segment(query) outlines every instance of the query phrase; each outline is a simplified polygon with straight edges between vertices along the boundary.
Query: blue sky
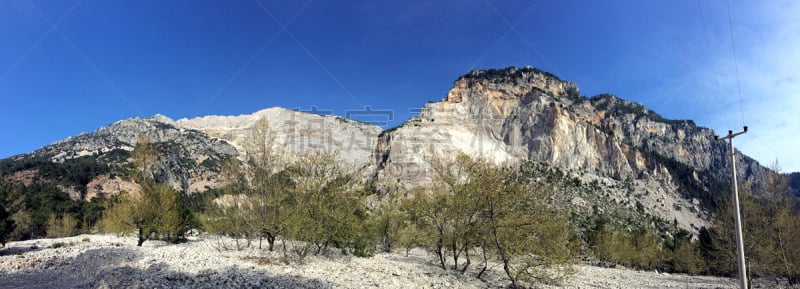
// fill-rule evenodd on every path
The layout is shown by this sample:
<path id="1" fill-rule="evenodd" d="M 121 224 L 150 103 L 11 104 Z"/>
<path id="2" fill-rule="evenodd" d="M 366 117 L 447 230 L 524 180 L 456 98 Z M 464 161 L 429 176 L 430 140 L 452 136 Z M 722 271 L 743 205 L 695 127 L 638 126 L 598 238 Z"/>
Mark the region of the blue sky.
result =
<path id="1" fill-rule="evenodd" d="M 88 132 L 121 119 L 160 113 L 175 119 L 208 115 L 239 115 L 274 106 L 293 108 L 329 110 L 341 115 L 369 106 L 374 110 L 392 110 L 395 118 L 386 125 L 395 126 L 412 115 L 409 110 L 442 98 L 457 77 L 472 69 L 532 65 L 579 84 L 582 94 L 590 96 L 606 92 L 644 104 L 668 118 L 690 119 L 723 133 L 747 123 L 752 131 L 736 139 L 737 147 L 766 165 L 778 159 L 784 171 L 800 171 L 798 110 L 800 105 L 800 3 L 793 1 L 680 0 L 674 1 L 507 1 L 496 0 L 358 1 L 297 0 L 289 1 L 197 1 L 0 0 L 0 124 L 0 158 L 24 153 L 72 135 Z"/>

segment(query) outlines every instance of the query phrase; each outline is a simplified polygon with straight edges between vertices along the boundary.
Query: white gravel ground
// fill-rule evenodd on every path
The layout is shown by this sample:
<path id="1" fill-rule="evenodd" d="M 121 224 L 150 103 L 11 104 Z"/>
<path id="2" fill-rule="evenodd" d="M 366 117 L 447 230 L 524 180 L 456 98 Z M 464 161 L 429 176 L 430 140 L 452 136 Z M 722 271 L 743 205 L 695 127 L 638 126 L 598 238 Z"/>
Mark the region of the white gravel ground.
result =
<path id="1" fill-rule="evenodd" d="M 433 263 L 434 258 L 422 250 L 412 250 L 408 257 L 404 252 L 378 254 L 370 259 L 336 255 L 329 257 L 308 257 L 304 262 L 290 261 L 286 264 L 281 253 L 249 248 L 241 250 L 217 250 L 219 241 L 231 241 L 213 236 L 195 237 L 187 243 L 171 245 L 156 241 L 146 241 L 143 247 L 136 247 L 134 238 L 123 238 L 112 235 L 82 235 L 68 238 L 34 240 L 10 243 L 0 250 L 0 288 L 266 288 L 507 288 L 508 282 L 503 278 L 501 267 L 494 265 L 482 280 L 475 278 L 474 270 L 464 275 L 451 271 L 442 270 Z M 541 288 L 738 288 L 734 279 L 714 277 L 700 277 L 578 265 L 576 274 L 560 285 L 536 285 Z M 777 288 L 774 284 L 758 284 L 758 288 Z"/>

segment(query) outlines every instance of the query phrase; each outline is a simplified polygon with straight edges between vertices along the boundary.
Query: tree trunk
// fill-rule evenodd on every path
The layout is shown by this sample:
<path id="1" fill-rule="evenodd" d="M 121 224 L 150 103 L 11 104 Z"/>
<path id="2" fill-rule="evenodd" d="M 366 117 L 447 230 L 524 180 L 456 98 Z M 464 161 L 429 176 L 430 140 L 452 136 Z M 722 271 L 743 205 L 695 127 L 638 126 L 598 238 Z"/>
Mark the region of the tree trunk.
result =
<path id="1" fill-rule="evenodd" d="M 481 246 L 484 263 L 483 261 L 483 267 L 477 276 L 480 279 L 482 275 L 483 274 L 484 274 L 487 269 L 488 263 L 488 257 L 486 253 L 485 247 L 485 243 Z"/>
<path id="2" fill-rule="evenodd" d="M 471 263 L 468 246 L 463 250 L 465 250 L 465 254 L 466 262 L 464 266 L 461 270 L 461 273 L 464 274 L 467 270 Z"/>
<path id="3" fill-rule="evenodd" d="M 445 258 L 442 246 L 441 245 L 437 245 L 437 250 L 436 252 L 438 256 L 442 269 L 447 270 L 445 262 Z"/>
<path id="4" fill-rule="evenodd" d="M 496 215 L 494 209 L 494 203 L 490 201 L 489 204 L 489 210 L 488 217 L 491 223 L 492 228 L 492 233 L 495 245 L 499 256 L 503 262 L 503 267 L 505 272 L 509 278 L 512 283 L 512 288 L 517 288 L 517 281 L 515 277 L 511 272 L 509 256 L 508 257 L 504 247 L 500 242 L 497 230 L 498 226 L 496 222 Z"/>
<path id="5" fill-rule="evenodd" d="M 460 252 L 457 248 L 457 243 L 455 239 L 451 241 L 451 249 L 453 254 L 454 266 L 454 270 L 458 270 L 458 258 L 460 254 Z"/>
<path id="6" fill-rule="evenodd" d="M 145 240 L 146 242 L 146 237 L 145 237 L 143 232 L 143 228 L 140 226 L 138 229 L 138 237 L 137 246 L 140 247 L 141 247 L 144 242 Z"/>
<path id="7" fill-rule="evenodd" d="M 320 254 L 320 253 L 322 250 L 323 246 L 317 242 L 315 242 L 316 250 L 314 254 L 315 256 Z"/>
<path id="8" fill-rule="evenodd" d="M 439 258 L 439 263 L 441 263 L 442 267 L 442 269 L 447 270 L 447 265 L 445 265 L 444 254 L 444 237 L 441 235 L 444 235 L 443 229 L 440 227 L 438 228 L 439 234 L 439 239 L 436 243 L 436 254 Z"/>
<path id="9" fill-rule="evenodd" d="M 498 254 L 503 262 L 503 268 L 505 272 L 509 278 L 512 283 L 512 288 L 517 288 L 516 279 L 511 272 L 510 261 L 505 251 L 505 248 L 501 245 L 498 237 L 496 228 L 493 228 L 493 233 L 494 237 L 495 245 L 498 250 Z"/>
<path id="10" fill-rule="evenodd" d="M 275 236 L 269 233 L 267 233 L 267 239 L 268 243 L 269 251 L 274 251 Z"/>
<path id="11" fill-rule="evenodd" d="M 438 234 L 439 232 L 439 237 L 437 243 L 437 248 L 436 253 L 439 259 L 442 269 L 447 270 L 446 266 L 446 262 L 443 248 L 444 246 L 443 232 L 443 228 L 440 227 L 442 226 L 437 226 Z"/>

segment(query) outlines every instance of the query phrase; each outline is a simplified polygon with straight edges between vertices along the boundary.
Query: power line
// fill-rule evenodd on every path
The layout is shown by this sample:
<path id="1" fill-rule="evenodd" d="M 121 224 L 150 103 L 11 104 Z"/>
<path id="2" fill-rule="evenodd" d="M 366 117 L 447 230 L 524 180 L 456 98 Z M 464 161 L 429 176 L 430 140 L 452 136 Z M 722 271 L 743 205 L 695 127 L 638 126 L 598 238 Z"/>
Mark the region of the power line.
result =
<path id="1" fill-rule="evenodd" d="M 730 8 L 729 0 L 726 0 L 729 24 L 729 29 L 731 40 L 731 44 L 732 48 L 735 67 L 737 83 L 737 89 L 740 107 L 739 108 L 742 121 L 743 126 L 745 122 L 744 118 L 741 91 L 741 86 L 739 74 L 738 63 L 735 42 L 733 30 L 733 26 Z"/>
<path id="2" fill-rule="evenodd" d="M 778 161 L 778 156 L 780 156 L 776 149 L 773 148 L 770 144 L 766 142 L 760 137 L 756 134 L 752 134 L 756 139 L 756 140 L 762 144 L 762 148 L 763 147 L 770 151 L 773 155 L 776 161 L 777 159 Z"/>
<path id="3" fill-rule="evenodd" d="M 719 78 L 719 74 L 717 70 L 716 64 L 714 60 L 711 48 L 708 31 L 707 27 L 706 27 L 701 4 L 699 0 L 696 1 L 696 2 L 700 19 L 701 25 L 703 29 L 706 46 L 708 55 L 714 74 L 718 92 L 722 93 L 722 87 Z M 726 120 L 729 126 L 731 125 L 726 113 Z"/>

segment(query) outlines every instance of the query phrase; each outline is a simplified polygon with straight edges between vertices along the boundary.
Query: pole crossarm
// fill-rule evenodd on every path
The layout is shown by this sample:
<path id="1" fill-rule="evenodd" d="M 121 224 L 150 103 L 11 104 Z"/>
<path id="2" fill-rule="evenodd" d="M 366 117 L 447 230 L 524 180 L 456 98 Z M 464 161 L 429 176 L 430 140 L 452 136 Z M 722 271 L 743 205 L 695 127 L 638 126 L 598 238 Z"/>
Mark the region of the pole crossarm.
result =
<path id="1" fill-rule="evenodd" d="M 737 247 L 737 252 L 740 281 L 740 289 L 747 289 L 747 273 L 745 261 L 740 208 L 738 193 L 737 177 L 736 172 L 736 162 L 733 138 L 740 135 L 747 133 L 748 127 L 744 125 L 743 131 L 735 133 L 731 130 L 728 131 L 728 135 L 721 138 L 715 134 L 714 136 L 715 140 L 719 140 L 723 141 L 728 140 L 729 148 L 729 152 L 731 157 L 732 175 L 732 182 L 734 206 L 734 211 Z"/>
<path id="2" fill-rule="evenodd" d="M 731 141 L 734 137 L 747 133 L 749 127 L 745 126 L 743 128 L 743 131 L 735 133 L 731 130 L 728 131 L 728 135 L 725 136 L 720 138 L 719 136 L 715 135 L 714 134 L 715 140 L 720 140 L 725 141 L 723 140 L 731 139 Z"/>

